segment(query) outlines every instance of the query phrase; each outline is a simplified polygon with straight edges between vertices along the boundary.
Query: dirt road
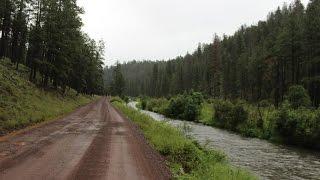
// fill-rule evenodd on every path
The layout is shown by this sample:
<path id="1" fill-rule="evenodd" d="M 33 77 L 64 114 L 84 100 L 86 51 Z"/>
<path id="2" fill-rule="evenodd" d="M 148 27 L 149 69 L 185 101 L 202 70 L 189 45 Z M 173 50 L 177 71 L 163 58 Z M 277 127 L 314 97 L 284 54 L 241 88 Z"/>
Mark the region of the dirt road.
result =
<path id="1" fill-rule="evenodd" d="M 169 179 L 171 175 L 162 157 L 150 147 L 136 126 L 134 125 L 110 105 L 105 97 L 97 101 L 81 108 L 61 119 L 25 131 L 18 134 L 0 138 L 0 179 L 12 180 L 19 179 L 90 179 L 108 179 L 112 180 L 123 179 Z"/>

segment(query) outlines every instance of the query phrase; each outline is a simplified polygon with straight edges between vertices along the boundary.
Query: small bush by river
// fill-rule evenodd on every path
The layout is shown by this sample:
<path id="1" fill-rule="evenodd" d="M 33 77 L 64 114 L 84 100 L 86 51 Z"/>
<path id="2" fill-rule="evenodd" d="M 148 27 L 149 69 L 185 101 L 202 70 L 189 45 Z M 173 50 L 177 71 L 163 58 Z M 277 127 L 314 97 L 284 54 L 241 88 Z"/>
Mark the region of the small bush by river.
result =
<path id="1" fill-rule="evenodd" d="M 157 122 L 150 117 L 131 108 L 118 101 L 114 101 L 113 104 L 127 116 L 131 120 L 139 126 L 148 140 L 158 152 L 165 156 L 171 168 L 175 178 L 180 179 L 256 179 L 254 176 L 247 172 L 230 166 L 226 160 L 225 155 L 219 152 L 205 149 L 194 141 L 185 137 L 181 131 L 171 126 L 164 122 Z"/>

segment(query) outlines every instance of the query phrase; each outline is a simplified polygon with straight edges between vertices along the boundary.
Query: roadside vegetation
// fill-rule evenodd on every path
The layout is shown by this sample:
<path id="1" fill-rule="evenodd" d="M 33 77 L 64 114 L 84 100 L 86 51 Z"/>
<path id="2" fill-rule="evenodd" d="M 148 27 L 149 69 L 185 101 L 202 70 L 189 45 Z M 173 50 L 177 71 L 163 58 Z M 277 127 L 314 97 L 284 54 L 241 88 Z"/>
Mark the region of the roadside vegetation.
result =
<path id="1" fill-rule="evenodd" d="M 63 94 L 61 90 L 46 89 L 45 90 L 38 87 L 27 79 L 29 70 L 29 69 L 21 64 L 19 70 L 16 70 L 12 63 L 8 60 L 0 60 L 0 135 L 3 135 L 14 130 L 20 129 L 43 121 L 50 120 L 64 114 L 72 111 L 78 107 L 96 99 L 96 97 L 77 94 L 77 92 L 72 89 L 67 89 Z"/>
<path id="2" fill-rule="evenodd" d="M 184 120 L 199 122 L 208 125 L 225 129 L 236 132 L 247 137 L 255 137 L 270 140 L 276 142 L 296 145 L 311 148 L 320 149 L 320 120 L 320 109 L 312 108 L 310 98 L 306 90 L 301 86 L 291 86 L 284 101 L 278 109 L 267 101 L 262 101 L 256 104 L 251 104 L 243 100 L 233 100 L 235 101 L 216 99 L 209 99 L 203 100 L 201 93 L 194 92 L 186 93 L 172 97 L 168 99 L 163 98 L 157 99 L 144 97 L 140 99 L 140 104 L 145 103 L 144 109 L 162 114 L 168 117 Z"/>
<path id="3" fill-rule="evenodd" d="M 131 120 L 139 126 L 148 140 L 158 152 L 160 152 L 167 160 L 175 178 L 180 179 L 255 179 L 257 178 L 245 171 L 233 167 L 227 162 L 224 154 L 220 152 L 212 150 L 209 150 L 201 146 L 191 139 L 187 138 L 180 130 L 173 127 L 164 122 L 157 122 L 147 115 L 144 114 L 125 105 L 121 98 L 111 99 L 112 104 L 120 110 Z"/>

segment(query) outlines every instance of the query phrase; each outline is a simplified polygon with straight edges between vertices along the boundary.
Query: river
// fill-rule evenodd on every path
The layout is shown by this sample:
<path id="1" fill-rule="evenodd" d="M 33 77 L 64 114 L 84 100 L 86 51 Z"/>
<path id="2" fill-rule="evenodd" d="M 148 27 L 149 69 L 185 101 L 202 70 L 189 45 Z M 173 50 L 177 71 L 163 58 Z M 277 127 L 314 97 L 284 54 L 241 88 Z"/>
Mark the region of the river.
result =
<path id="1" fill-rule="evenodd" d="M 277 145 L 261 139 L 253 138 L 246 138 L 228 131 L 196 123 L 165 118 L 163 115 L 148 111 L 141 110 L 140 111 L 158 121 L 170 120 L 168 122 L 173 125 L 178 126 L 185 124 L 191 127 L 190 135 L 194 137 L 199 143 L 204 144 L 213 149 L 223 151 L 228 156 L 228 160 L 232 165 L 246 169 L 254 173 L 262 179 L 275 179 L 273 180 L 288 179 L 292 180 L 299 179 L 313 179 L 320 180 L 320 153 L 315 151 L 309 151 L 283 145 Z M 136 102 L 129 102 L 129 106 L 136 109 Z"/>

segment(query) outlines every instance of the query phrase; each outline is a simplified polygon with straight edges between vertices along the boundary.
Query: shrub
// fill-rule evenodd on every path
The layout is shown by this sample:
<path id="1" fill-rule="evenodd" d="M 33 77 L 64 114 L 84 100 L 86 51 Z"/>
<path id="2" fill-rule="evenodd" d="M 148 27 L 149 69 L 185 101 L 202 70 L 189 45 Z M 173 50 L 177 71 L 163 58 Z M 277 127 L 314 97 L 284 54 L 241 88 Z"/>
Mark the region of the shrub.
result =
<path id="1" fill-rule="evenodd" d="M 187 96 L 185 101 L 185 105 L 184 109 L 183 116 L 185 120 L 192 121 L 196 120 L 196 119 L 200 113 L 200 107 L 201 103 L 199 104 L 196 98 L 194 98 L 191 96 Z"/>
<path id="2" fill-rule="evenodd" d="M 272 106 L 272 103 L 268 100 L 261 100 L 258 105 L 260 107 L 268 107 Z"/>
<path id="3" fill-rule="evenodd" d="M 287 99 L 289 102 L 292 108 L 296 109 L 300 107 L 309 107 L 311 105 L 311 101 L 309 96 L 308 93 L 303 86 L 300 85 L 290 86 L 288 93 L 287 94 Z"/>
<path id="4" fill-rule="evenodd" d="M 172 118 L 183 118 L 182 115 L 184 112 L 184 107 L 185 103 L 183 95 L 178 95 L 178 96 L 171 98 L 168 106 L 165 110 L 165 115 Z"/>
<path id="5" fill-rule="evenodd" d="M 213 125 L 214 119 L 213 120 L 214 115 L 214 111 L 213 104 L 209 104 L 208 102 L 204 103 L 203 102 L 201 109 L 199 118 L 200 122 L 201 122 L 207 125 Z"/>
<path id="6" fill-rule="evenodd" d="M 233 104 L 229 101 L 217 101 L 214 105 L 215 113 L 214 118 L 217 126 L 223 127 L 224 128 L 228 128 L 232 126 L 229 124 L 232 120 L 233 117 L 232 116 Z"/>
<path id="7" fill-rule="evenodd" d="M 128 96 L 122 96 L 122 100 L 123 98 L 124 102 L 129 103 L 129 99 L 130 100 Z"/>
<path id="8" fill-rule="evenodd" d="M 177 118 L 186 120 L 191 121 L 195 121 L 200 114 L 201 105 L 203 101 L 203 97 L 201 93 L 191 91 L 190 93 L 186 93 L 182 95 L 179 95 L 175 97 L 171 98 L 167 108 L 165 110 L 165 115 L 172 118 Z"/>
<path id="9" fill-rule="evenodd" d="M 115 96 L 111 98 L 110 102 L 118 102 L 123 103 L 124 102 L 119 96 Z"/>
<path id="10" fill-rule="evenodd" d="M 242 104 L 237 104 L 234 106 L 233 113 L 233 125 L 237 125 L 245 122 L 248 118 L 248 112 L 244 109 L 244 105 Z"/>
<path id="11" fill-rule="evenodd" d="M 167 99 L 163 98 L 153 98 L 155 99 L 150 99 L 148 100 L 146 109 L 150 111 L 156 112 L 162 114 L 166 113 L 165 112 L 165 108 L 166 109 L 169 103 L 169 101 Z"/>
<path id="12" fill-rule="evenodd" d="M 218 126 L 232 130 L 237 130 L 238 126 L 239 125 L 245 122 L 248 118 L 248 112 L 244 109 L 243 104 L 238 103 L 234 105 L 234 104 L 229 101 L 217 101 L 215 105 L 214 104 L 215 112 L 214 118 L 217 126 Z"/>
<path id="13" fill-rule="evenodd" d="M 319 110 L 314 111 L 314 110 L 303 108 L 295 109 L 291 109 L 288 104 L 289 103 L 284 103 L 279 111 L 275 116 L 276 125 L 275 129 L 278 135 L 279 135 L 287 142 L 292 144 L 303 145 L 316 148 L 320 148 L 318 143 L 320 139 L 320 119 Z"/>
<path id="14" fill-rule="evenodd" d="M 146 110 L 147 105 L 147 101 L 146 97 L 142 97 L 141 100 L 141 109 Z"/>

